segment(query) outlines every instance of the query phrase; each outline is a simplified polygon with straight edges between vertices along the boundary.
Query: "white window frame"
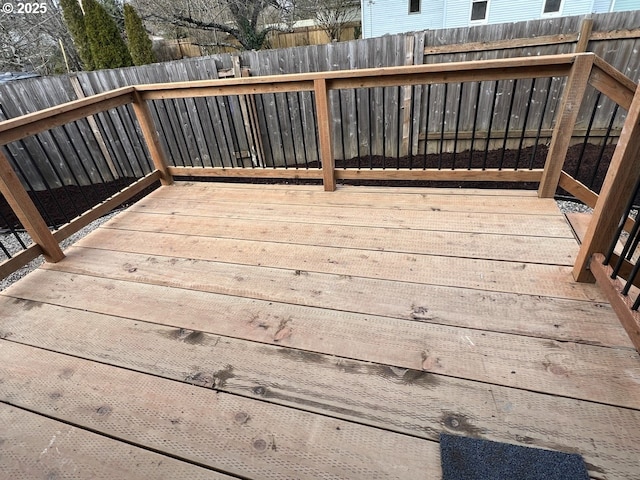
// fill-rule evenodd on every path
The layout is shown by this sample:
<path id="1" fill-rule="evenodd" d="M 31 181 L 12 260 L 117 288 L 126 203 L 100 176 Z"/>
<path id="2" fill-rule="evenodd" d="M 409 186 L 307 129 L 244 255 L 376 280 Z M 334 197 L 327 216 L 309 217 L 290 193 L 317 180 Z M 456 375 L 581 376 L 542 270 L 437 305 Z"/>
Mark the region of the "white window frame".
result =
<path id="1" fill-rule="evenodd" d="M 421 13 L 422 1 L 423 0 L 418 0 L 418 10 L 414 12 L 411 11 L 411 1 L 413 0 L 408 0 L 408 14 L 411 15 L 417 15 Z"/>
<path id="2" fill-rule="evenodd" d="M 490 6 L 491 0 L 471 0 L 470 4 L 469 17 L 469 25 L 476 25 L 487 24 L 488 22 L 490 11 Z M 487 5 L 484 19 L 476 20 L 471 20 L 473 9 L 474 3 L 478 3 L 482 1 L 486 1 Z"/>
<path id="3" fill-rule="evenodd" d="M 545 8 L 547 0 L 543 0 L 542 2 L 541 11 L 541 17 L 545 18 L 552 17 L 556 17 L 561 16 L 563 9 L 565 0 L 561 0 L 560 2 L 559 9 L 557 12 L 551 12 L 545 13 Z"/>

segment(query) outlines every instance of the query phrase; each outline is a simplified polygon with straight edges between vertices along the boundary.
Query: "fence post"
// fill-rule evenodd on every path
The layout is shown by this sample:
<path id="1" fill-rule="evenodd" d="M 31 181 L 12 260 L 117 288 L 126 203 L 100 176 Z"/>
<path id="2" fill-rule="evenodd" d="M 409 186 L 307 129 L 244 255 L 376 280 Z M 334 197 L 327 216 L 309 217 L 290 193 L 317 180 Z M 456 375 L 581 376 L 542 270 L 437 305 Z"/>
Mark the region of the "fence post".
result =
<path id="1" fill-rule="evenodd" d="M 412 110 L 411 105 L 413 101 L 413 89 L 411 85 L 402 87 L 402 106 L 403 114 L 402 123 L 401 144 L 402 146 L 400 156 L 410 155 L 410 151 L 412 154 L 413 145 L 410 145 L 411 130 L 413 126 Z M 410 33 L 405 39 L 405 54 L 404 65 L 414 65 L 414 55 L 415 35 Z"/>
<path id="2" fill-rule="evenodd" d="M 554 196 L 557 189 L 563 166 L 570 143 L 581 104 L 585 93 L 595 56 L 596 55 L 589 53 L 577 55 L 566 82 L 562 100 L 547 157 L 538 192 L 539 198 L 550 198 Z"/>
<path id="3" fill-rule="evenodd" d="M 147 104 L 138 91 L 134 91 L 134 100 L 133 105 L 134 111 L 139 123 L 153 162 L 156 168 L 161 174 L 161 185 L 172 185 L 173 179 L 168 170 L 168 163 L 160 142 L 149 108 Z"/>
<path id="4" fill-rule="evenodd" d="M 325 77 L 319 79 L 314 79 L 314 88 L 316 103 L 316 107 L 318 126 L 318 134 L 320 145 L 320 156 L 323 172 L 323 181 L 325 191 L 333 191 L 336 189 L 335 172 L 335 158 L 334 160 L 331 132 L 331 118 L 329 106 L 329 91 Z"/>
<path id="5" fill-rule="evenodd" d="M 576 280 L 582 282 L 595 281 L 589 269 L 589 262 L 594 253 L 604 253 L 608 247 L 625 207 L 626 203 L 640 172 L 640 86 L 638 86 L 622 130 L 603 185 L 594 210 L 593 216 L 586 233 L 574 266 L 573 275 Z"/>
<path id="6" fill-rule="evenodd" d="M 590 40 L 591 35 L 594 22 L 592 18 L 586 18 L 582 20 L 579 35 L 578 40 L 575 47 L 575 53 L 582 53 L 587 51 L 588 44 Z"/>
<path id="7" fill-rule="evenodd" d="M 46 261 L 54 263 L 62 260 L 65 256 L 51 232 L 12 168 L 6 156 L 0 150 L 0 191 L 13 211 L 29 234 L 34 242 L 41 247 Z"/>

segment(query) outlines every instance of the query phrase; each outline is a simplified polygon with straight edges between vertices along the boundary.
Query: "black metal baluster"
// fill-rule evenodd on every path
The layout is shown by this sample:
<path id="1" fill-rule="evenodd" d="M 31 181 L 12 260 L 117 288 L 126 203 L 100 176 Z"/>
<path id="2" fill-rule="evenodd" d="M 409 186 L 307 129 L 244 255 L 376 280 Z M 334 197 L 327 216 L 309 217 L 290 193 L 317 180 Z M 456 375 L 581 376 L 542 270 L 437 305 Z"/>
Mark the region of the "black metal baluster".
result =
<path id="1" fill-rule="evenodd" d="M 521 154 L 526 133 L 526 129 L 528 122 L 529 117 L 535 88 L 536 79 L 534 77 L 531 84 L 527 104 L 523 121 L 521 134 L 517 153 L 514 170 L 518 170 Z"/>
<path id="2" fill-rule="evenodd" d="M 446 111 L 448 91 L 448 83 L 444 83 L 444 97 L 442 107 L 442 114 L 441 121 L 439 153 L 438 166 L 439 171 L 442 167 L 443 156 L 444 148 L 444 137 L 446 121 Z"/>
<path id="3" fill-rule="evenodd" d="M 499 83 L 497 79 L 494 84 L 494 92 L 493 99 L 490 112 L 489 122 L 486 141 L 485 146 L 484 156 L 482 166 L 482 170 L 486 169 L 488 154 L 491 138 L 491 133 L 494 119 L 495 109 L 497 101 L 497 95 Z"/>
<path id="4" fill-rule="evenodd" d="M 476 137 L 477 127 L 477 123 L 479 110 L 479 106 L 482 89 L 482 82 L 477 82 L 477 89 L 475 101 L 474 112 L 474 117 L 472 131 L 471 141 L 469 153 L 468 170 L 472 170 L 472 164 L 474 153 L 474 148 Z"/>
<path id="5" fill-rule="evenodd" d="M 451 169 L 455 171 L 455 165 L 457 154 L 458 146 L 459 130 L 460 126 L 461 114 L 462 101 L 464 89 L 464 83 L 461 81 L 460 86 L 459 95 L 456 116 L 456 122 L 454 140 L 453 158 L 452 163 Z"/>
<path id="6" fill-rule="evenodd" d="M 502 170 L 504 162 L 505 151 L 507 146 L 509 132 L 513 110 L 513 107 L 515 99 L 515 90 L 517 87 L 518 80 L 514 79 L 512 84 L 511 95 L 507 117 L 506 121 L 505 130 L 499 163 L 499 170 Z"/>

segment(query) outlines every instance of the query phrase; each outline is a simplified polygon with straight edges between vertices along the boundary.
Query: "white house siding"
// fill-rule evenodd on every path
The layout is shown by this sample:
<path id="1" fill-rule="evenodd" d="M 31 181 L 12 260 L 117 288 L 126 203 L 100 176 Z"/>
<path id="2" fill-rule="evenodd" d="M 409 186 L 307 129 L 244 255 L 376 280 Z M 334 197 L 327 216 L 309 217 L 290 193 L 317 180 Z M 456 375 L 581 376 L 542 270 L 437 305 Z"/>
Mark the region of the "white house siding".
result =
<path id="1" fill-rule="evenodd" d="M 471 0 L 447 0 L 446 3 L 445 9 L 444 28 L 456 28 L 470 25 Z"/>
<path id="2" fill-rule="evenodd" d="M 409 0 L 362 0 L 362 25 L 364 38 L 415 31 L 432 29 L 465 27 L 475 24 L 470 22 L 471 0 L 421 0 L 421 13 L 408 14 Z M 543 0 L 489 0 L 487 23 L 492 24 L 524 21 L 542 18 Z M 613 11 L 640 10 L 640 0 L 563 0 L 560 16 L 570 16 L 609 12 L 613 7 Z"/>
<path id="3" fill-rule="evenodd" d="M 582 15 L 592 13 L 593 0 L 564 0 L 561 13 L 562 16 L 567 16 Z"/>
<path id="4" fill-rule="evenodd" d="M 534 1 L 528 0 L 493 0 L 491 4 L 489 12 L 489 23 L 500 23 L 524 21 L 539 18 L 542 11 L 542 2 L 539 0 Z M 564 0 L 566 2 L 571 0 Z"/>
<path id="5" fill-rule="evenodd" d="M 616 0 L 613 7 L 613 11 L 621 11 L 636 10 L 640 9 L 640 0 Z"/>
<path id="6" fill-rule="evenodd" d="M 421 0 L 421 13 L 408 14 L 410 0 L 363 0 L 361 4 L 362 12 L 362 29 L 364 38 L 414 31 L 443 28 L 444 8 L 445 0 Z"/>
<path id="7" fill-rule="evenodd" d="M 613 2 L 613 0 L 594 0 L 593 11 L 593 13 L 603 13 L 610 12 L 611 10 L 611 6 Z"/>

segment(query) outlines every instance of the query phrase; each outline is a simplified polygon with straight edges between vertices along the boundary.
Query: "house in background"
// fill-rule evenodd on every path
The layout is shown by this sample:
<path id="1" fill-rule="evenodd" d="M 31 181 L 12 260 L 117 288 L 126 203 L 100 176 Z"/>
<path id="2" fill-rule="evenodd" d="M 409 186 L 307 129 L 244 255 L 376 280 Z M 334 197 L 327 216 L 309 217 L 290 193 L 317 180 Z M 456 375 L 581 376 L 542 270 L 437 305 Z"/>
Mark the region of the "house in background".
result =
<path id="1" fill-rule="evenodd" d="M 464 27 L 476 25 L 524 21 L 550 17 L 579 15 L 634 10 L 640 10 L 640 0 L 361 0 L 362 24 L 362 33 L 364 38 L 421 30 Z"/>

